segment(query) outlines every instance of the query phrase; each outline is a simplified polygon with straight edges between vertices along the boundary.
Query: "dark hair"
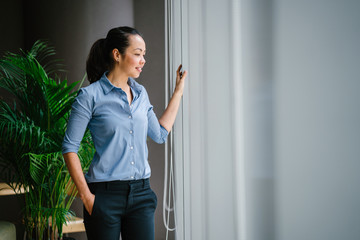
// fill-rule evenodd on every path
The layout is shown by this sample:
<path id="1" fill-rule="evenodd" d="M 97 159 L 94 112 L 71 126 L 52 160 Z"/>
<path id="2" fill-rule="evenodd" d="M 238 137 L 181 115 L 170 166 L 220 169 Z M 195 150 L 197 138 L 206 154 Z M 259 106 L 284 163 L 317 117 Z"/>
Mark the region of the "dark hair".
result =
<path id="1" fill-rule="evenodd" d="M 112 69 L 114 65 L 114 60 L 111 55 L 113 49 L 117 48 L 119 52 L 123 57 L 126 49 L 129 45 L 129 35 L 137 35 L 142 36 L 136 29 L 126 26 L 111 29 L 108 33 L 106 37 L 98 40 L 92 46 L 86 62 L 86 70 L 88 79 L 90 84 L 95 82 L 100 79 L 104 72 Z"/>

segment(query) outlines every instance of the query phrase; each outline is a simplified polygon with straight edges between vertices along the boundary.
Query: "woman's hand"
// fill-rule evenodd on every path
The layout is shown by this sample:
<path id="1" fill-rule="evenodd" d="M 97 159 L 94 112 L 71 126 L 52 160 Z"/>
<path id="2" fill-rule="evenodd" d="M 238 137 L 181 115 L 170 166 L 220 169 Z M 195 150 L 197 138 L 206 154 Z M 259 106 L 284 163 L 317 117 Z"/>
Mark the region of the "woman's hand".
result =
<path id="1" fill-rule="evenodd" d="M 187 71 L 182 71 L 182 65 L 180 64 L 177 70 L 176 83 L 175 89 L 173 95 L 170 100 L 168 105 L 163 114 L 159 120 L 159 123 L 169 132 L 170 132 L 174 123 L 179 107 L 180 103 L 183 93 L 185 81 L 185 79 L 187 75 Z"/>
<path id="2" fill-rule="evenodd" d="M 174 93 L 180 94 L 182 96 L 184 88 L 185 83 L 185 79 L 187 75 L 187 71 L 182 71 L 182 64 L 180 64 L 177 70 L 176 83 L 176 84 L 175 88 Z"/>
<path id="3" fill-rule="evenodd" d="M 95 199 L 95 195 L 91 193 L 87 196 L 88 197 L 82 199 L 83 203 L 85 207 L 85 208 L 89 214 L 90 215 L 92 215 L 93 208 Z"/>
<path id="4" fill-rule="evenodd" d="M 95 197 L 91 192 L 85 179 L 79 158 L 76 152 L 69 152 L 64 154 L 63 155 L 63 156 L 70 174 L 72 179 L 75 184 L 78 191 L 78 194 L 84 205 L 89 214 L 91 215 L 94 203 Z"/>

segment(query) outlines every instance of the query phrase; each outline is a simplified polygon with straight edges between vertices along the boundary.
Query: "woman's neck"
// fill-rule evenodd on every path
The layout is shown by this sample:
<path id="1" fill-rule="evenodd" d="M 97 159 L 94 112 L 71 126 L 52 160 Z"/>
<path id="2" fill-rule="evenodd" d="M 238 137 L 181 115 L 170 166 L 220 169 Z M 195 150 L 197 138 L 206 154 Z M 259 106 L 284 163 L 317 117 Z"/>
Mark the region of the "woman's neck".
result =
<path id="1" fill-rule="evenodd" d="M 128 76 L 125 74 L 116 69 L 114 69 L 108 73 L 107 76 L 107 77 L 111 83 L 115 86 L 124 90 L 124 91 L 128 89 L 129 88 L 128 81 Z"/>

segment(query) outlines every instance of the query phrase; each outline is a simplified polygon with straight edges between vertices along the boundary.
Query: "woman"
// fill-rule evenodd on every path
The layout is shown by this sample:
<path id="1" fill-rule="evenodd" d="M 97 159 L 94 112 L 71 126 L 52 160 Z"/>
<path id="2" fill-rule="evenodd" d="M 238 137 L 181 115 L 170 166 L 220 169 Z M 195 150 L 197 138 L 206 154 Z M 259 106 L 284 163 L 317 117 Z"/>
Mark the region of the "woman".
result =
<path id="1" fill-rule="evenodd" d="M 88 57 L 86 68 L 90 85 L 80 90 L 73 105 L 64 139 L 62 152 L 72 178 L 77 188 L 84 205 L 84 221 L 88 238 L 105 240 L 110 239 L 118 240 L 121 234 L 123 240 L 141 240 L 154 239 L 154 213 L 157 203 L 156 196 L 149 186 L 150 168 L 148 162 L 148 152 L 146 142 L 147 136 L 151 137 L 156 143 L 164 143 L 174 123 L 182 95 L 187 71 L 181 72 L 181 64 L 177 71 L 176 86 L 172 97 L 166 109 L 160 119 L 158 120 L 149 101 L 145 88 L 132 79 L 139 77 L 145 62 L 146 45 L 141 35 L 136 29 L 128 27 L 120 27 L 109 30 L 106 39 L 100 39 L 93 44 Z M 87 126 L 91 132 L 96 151 L 88 172 L 84 177 L 77 152 Z"/>

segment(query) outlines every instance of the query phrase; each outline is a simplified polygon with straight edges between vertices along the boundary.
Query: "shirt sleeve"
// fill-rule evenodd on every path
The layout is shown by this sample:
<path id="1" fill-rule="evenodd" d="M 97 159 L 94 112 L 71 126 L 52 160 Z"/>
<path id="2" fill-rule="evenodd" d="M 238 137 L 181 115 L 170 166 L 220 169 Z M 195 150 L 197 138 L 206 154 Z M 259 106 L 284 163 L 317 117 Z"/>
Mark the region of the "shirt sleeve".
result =
<path id="1" fill-rule="evenodd" d="M 150 136 L 155 142 L 160 144 L 165 143 L 168 135 L 168 131 L 160 124 L 153 110 L 153 107 L 151 106 L 148 111 L 148 136 Z"/>
<path id="2" fill-rule="evenodd" d="M 168 132 L 159 122 L 154 111 L 153 112 L 153 107 L 150 103 L 148 96 L 145 89 L 148 105 L 148 111 L 147 115 L 148 121 L 148 135 L 151 139 L 157 143 L 161 144 L 166 142 L 167 137 L 169 133 Z"/>
<path id="3" fill-rule="evenodd" d="M 64 140 L 62 146 L 62 153 L 74 152 L 77 153 L 79 149 L 81 142 L 88 124 L 91 118 L 92 114 L 92 106 L 93 106 L 91 98 L 85 90 L 86 89 L 80 89 L 76 98 L 73 104 L 65 134 Z"/>

